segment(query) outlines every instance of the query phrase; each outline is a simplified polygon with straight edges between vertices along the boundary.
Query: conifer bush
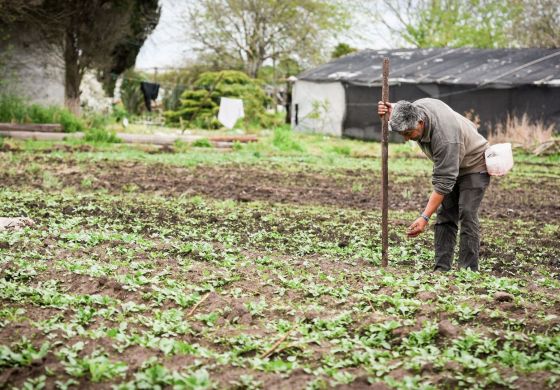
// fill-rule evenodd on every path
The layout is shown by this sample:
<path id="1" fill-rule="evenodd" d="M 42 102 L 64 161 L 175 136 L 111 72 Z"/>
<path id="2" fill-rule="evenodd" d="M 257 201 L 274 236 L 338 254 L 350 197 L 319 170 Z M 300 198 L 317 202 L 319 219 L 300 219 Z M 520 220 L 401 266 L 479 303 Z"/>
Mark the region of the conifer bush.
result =
<path id="1" fill-rule="evenodd" d="M 259 127 L 273 127 L 277 122 L 277 118 L 272 114 L 266 112 L 266 107 L 271 103 L 271 99 L 266 95 L 261 81 L 251 78 L 241 71 L 222 71 L 220 72 L 206 72 L 201 74 L 194 84 L 193 88 L 183 91 L 180 100 L 180 107 L 174 111 L 167 111 L 165 115 L 167 123 L 172 124 L 180 123 L 181 119 L 187 126 L 208 129 L 216 129 L 223 127 L 217 119 L 221 97 L 238 98 L 243 100 L 244 110 L 243 126 L 248 128 Z"/>

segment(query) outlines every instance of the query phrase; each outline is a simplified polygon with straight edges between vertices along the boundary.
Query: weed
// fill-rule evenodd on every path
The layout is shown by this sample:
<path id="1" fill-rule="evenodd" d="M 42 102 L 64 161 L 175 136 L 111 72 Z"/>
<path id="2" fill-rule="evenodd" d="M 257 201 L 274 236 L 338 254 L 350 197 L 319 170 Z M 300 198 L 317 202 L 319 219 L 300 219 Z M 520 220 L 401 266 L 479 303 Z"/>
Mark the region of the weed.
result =
<path id="1" fill-rule="evenodd" d="M 101 144 L 120 143 L 121 139 L 117 137 L 115 132 L 110 131 L 103 128 L 92 128 L 86 132 L 84 136 L 84 141 L 96 144 Z"/>
<path id="2" fill-rule="evenodd" d="M 193 147 L 208 148 L 212 148 L 213 146 L 211 142 L 207 139 L 206 138 L 202 138 L 194 141 L 192 144 Z"/>
<path id="3" fill-rule="evenodd" d="M 304 150 L 303 146 L 298 142 L 294 138 L 293 133 L 291 129 L 287 127 L 278 127 L 274 129 L 274 133 L 272 143 L 275 147 L 282 151 L 295 152 L 303 152 Z"/>
<path id="4" fill-rule="evenodd" d="M 523 114 L 521 117 L 517 117 L 508 115 L 505 124 L 498 124 L 493 132 L 489 135 L 488 139 L 491 144 L 506 142 L 510 142 L 521 146 L 527 150 L 532 150 L 534 147 L 552 139 L 556 127 L 552 124 L 547 126 L 541 121 L 531 122 L 527 114 Z"/>
<path id="5" fill-rule="evenodd" d="M 28 104 L 22 99 L 18 97 L 7 95 L 0 95 L 0 122 L 33 123 L 57 123 L 61 124 L 65 132 L 70 132 L 83 131 L 85 127 L 83 121 L 72 114 L 67 109 L 53 106 L 49 107 L 43 107 L 37 104 Z"/>
<path id="6" fill-rule="evenodd" d="M 333 153 L 345 156 L 350 156 L 351 154 L 351 148 L 348 146 L 340 146 L 336 145 L 338 146 L 333 146 L 332 149 L 331 149 Z"/>

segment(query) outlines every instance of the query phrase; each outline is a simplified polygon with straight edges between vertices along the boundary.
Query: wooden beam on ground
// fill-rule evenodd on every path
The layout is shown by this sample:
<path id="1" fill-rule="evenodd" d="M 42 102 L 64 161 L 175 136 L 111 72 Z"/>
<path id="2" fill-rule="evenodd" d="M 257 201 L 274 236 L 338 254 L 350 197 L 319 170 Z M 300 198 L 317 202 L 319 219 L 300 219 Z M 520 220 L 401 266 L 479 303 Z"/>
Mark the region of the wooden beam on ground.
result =
<path id="1" fill-rule="evenodd" d="M 382 259 L 381 263 L 382 267 L 388 267 L 388 116 L 387 114 L 382 117 L 382 142 L 381 146 L 382 152 L 382 192 L 381 196 L 382 202 Z M 388 81 L 389 73 L 389 60 L 386 56 L 383 61 L 383 76 L 382 97 L 382 101 L 386 103 L 389 102 L 389 85 Z"/>
<path id="2" fill-rule="evenodd" d="M 9 137 L 17 139 L 29 139 L 36 140 L 57 141 L 61 141 L 65 139 L 76 138 L 83 138 L 84 134 L 80 132 L 70 133 L 47 132 L 33 131 L 12 131 L 0 130 L 0 136 Z"/>
<path id="3" fill-rule="evenodd" d="M 211 141 L 220 142 L 238 142 L 242 143 L 257 142 L 258 138 L 256 136 L 248 135 L 224 135 L 222 136 L 212 136 L 207 138 Z"/>
<path id="4" fill-rule="evenodd" d="M 5 131 L 21 131 L 44 132 L 63 132 L 62 124 L 26 124 L 4 123 L 0 123 L 0 130 Z"/>
<path id="5" fill-rule="evenodd" d="M 250 135 L 248 136 L 243 135 L 235 136 L 213 136 L 207 137 L 200 135 L 153 134 L 141 134 L 117 133 L 116 136 L 121 139 L 123 143 L 132 144 L 149 144 L 163 146 L 171 146 L 178 141 L 184 142 L 189 144 L 202 139 L 207 139 L 215 148 L 231 148 L 234 142 L 248 143 L 249 142 L 258 142 L 258 137 Z M 84 133 L 80 132 L 72 133 L 46 132 L 37 131 L 24 131 L 18 130 L 16 131 L 0 130 L 0 136 L 10 137 L 17 139 L 27 139 L 53 141 L 60 141 L 71 138 L 79 139 L 84 137 Z"/>
<path id="6" fill-rule="evenodd" d="M 162 134 L 140 134 L 118 133 L 115 135 L 125 143 L 135 143 L 161 145 L 173 145 L 175 142 L 179 141 L 187 143 L 191 143 L 202 139 L 206 139 L 216 147 L 231 147 L 234 141 L 243 143 L 252 142 L 257 142 L 258 138 L 254 136 L 211 136 L 207 137 L 200 135 L 184 135 Z"/>

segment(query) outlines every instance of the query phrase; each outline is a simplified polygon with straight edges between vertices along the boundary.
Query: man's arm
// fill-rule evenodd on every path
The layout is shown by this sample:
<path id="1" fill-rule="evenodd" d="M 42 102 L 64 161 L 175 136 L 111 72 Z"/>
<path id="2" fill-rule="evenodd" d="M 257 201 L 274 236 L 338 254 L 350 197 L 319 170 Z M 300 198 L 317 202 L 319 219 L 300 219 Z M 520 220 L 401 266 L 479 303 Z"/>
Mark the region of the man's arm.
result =
<path id="1" fill-rule="evenodd" d="M 429 199 L 428 203 L 421 216 L 414 221 L 409 227 L 407 233 L 408 237 L 415 237 L 424 231 L 428 224 L 428 221 L 424 217 L 430 218 L 441 204 L 443 202 L 444 196 L 436 191 L 433 191 Z"/>

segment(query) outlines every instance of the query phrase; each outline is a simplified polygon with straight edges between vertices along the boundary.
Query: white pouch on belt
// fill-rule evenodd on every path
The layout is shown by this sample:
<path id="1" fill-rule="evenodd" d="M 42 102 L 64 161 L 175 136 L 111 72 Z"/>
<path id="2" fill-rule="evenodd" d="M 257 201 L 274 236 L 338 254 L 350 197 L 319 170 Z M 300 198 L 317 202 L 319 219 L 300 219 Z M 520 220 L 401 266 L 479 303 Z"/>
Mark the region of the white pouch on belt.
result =
<path id="1" fill-rule="evenodd" d="M 492 176 L 502 176 L 511 170 L 514 164 L 513 159 L 512 148 L 511 143 L 504 143 L 500 144 L 496 144 L 489 147 L 485 152 L 485 158 L 487 170 L 488 174 Z"/>

